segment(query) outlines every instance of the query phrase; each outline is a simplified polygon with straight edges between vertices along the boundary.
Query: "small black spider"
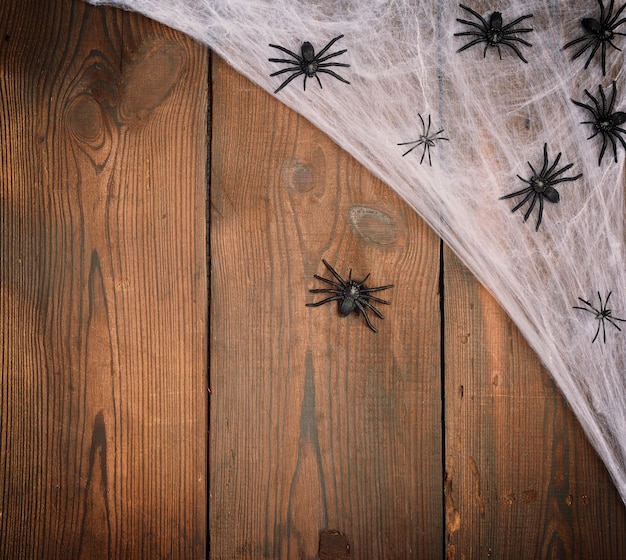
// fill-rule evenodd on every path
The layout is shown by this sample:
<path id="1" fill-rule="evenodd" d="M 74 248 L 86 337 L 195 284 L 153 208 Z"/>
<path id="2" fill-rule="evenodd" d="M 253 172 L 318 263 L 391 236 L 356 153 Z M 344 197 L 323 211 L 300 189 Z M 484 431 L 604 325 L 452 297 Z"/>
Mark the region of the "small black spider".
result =
<path id="1" fill-rule="evenodd" d="M 579 43 L 584 42 L 581 48 L 573 55 L 572 60 L 574 60 L 580 56 L 592 46 L 592 50 L 583 68 L 587 69 L 597 50 L 601 47 L 602 76 L 606 75 L 606 49 L 607 43 L 617 50 L 622 51 L 612 42 L 616 35 L 626 35 L 626 34 L 615 31 L 617 27 L 626 22 L 626 18 L 618 19 L 626 7 L 625 3 L 613 16 L 614 0 L 610 0 L 609 9 L 605 12 L 603 0 L 597 0 L 600 7 L 600 15 L 599 20 L 592 18 L 582 18 L 581 25 L 586 31 L 582 36 L 567 43 L 562 49 L 566 49 Z"/>
<path id="2" fill-rule="evenodd" d="M 600 303 L 600 309 L 595 308 L 590 302 L 579 297 L 577 298 L 587 307 L 573 306 L 574 309 L 580 309 L 595 315 L 595 319 L 599 321 L 597 329 L 594 337 L 592 343 L 596 342 L 601 326 L 603 333 L 603 341 L 606 345 L 606 340 L 605 321 L 607 321 L 621 332 L 620 328 L 614 321 L 626 322 L 626 319 L 622 319 L 612 316 L 611 310 L 607 308 L 609 299 L 612 292 L 609 291 L 605 301 L 603 302 L 599 291 L 598 296 Z"/>
<path id="3" fill-rule="evenodd" d="M 429 159 L 429 165 L 433 166 L 431 162 L 430 148 L 435 146 L 435 142 L 439 140 L 450 140 L 447 138 L 437 136 L 443 132 L 443 128 L 432 135 L 430 134 L 431 120 L 430 114 L 428 117 L 428 125 L 425 124 L 424 120 L 420 114 L 418 114 L 422 124 L 422 132 L 417 140 L 408 142 L 398 143 L 399 146 L 413 144 L 413 146 L 401 156 L 403 157 L 422 144 L 424 146 L 420 162 L 421 165 L 427 152 L 428 153 Z"/>
<path id="4" fill-rule="evenodd" d="M 461 52 L 483 41 L 485 45 L 483 56 L 485 58 L 488 47 L 497 47 L 500 59 L 502 59 L 500 45 L 509 46 L 523 62 L 528 63 L 514 41 L 530 47 L 532 44 L 518 37 L 514 36 L 515 34 L 532 32 L 533 28 L 511 29 L 517 24 L 526 19 L 533 17 L 532 14 L 522 16 L 510 23 L 503 26 L 502 14 L 496 11 L 491 14 L 488 22 L 478 13 L 467 6 L 460 4 L 460 7 L 470 13 L 478 19 L 480 23 L 457 18 L 458 23 L 459 22 L 477 29 L 477 31 L 468 31 L 456 33 L 453 36 L 473 36 L 478 38 L 471 41 L 456 51 Z"/>
<path id="5" fill-rule="evenodd" d="M 526 194 L 522 201 L 513 208 L 512 212 L 516 211 L 528 201 L 532 198 L 531 202 L 524 216 L 524 223 L 528 219 L 538 199 L 539 201 L 539 209 L 538 218 L 535 230 L 538 230 L 542 220 L 543 210 L 543 202 L 544 198 L 553 203 L 558 203 L 560 199 L 560 195 L 553 185 L 563 182 L 574 181 L 582 177 L 582 174 L 572 177 L 557 177 L 572 167 L 575 164 L 569 164 L 557 171 L 555 170 L 560 160 L 562 153 L 558 154 L 553 164 L 548 169 L 548 157 L 547 144 L 544 144 L 543 166 L 539 174 L 528 161 L 527 162 L 532 172 L 531 179 L 525 179 L 518 175 L 518 178 L 529 185 L 528 187 L 501 197 L 500 199 L 506 199 Z"/>
<path id="6" fill-rule="evenodd" d="M 318 73 L 325 73 L 329 74 L 347 84 L 351 83 L 333 71 L 327 68 L 331 66 L 338 67 L 349 67 L 350 65 L 345 63 L 329 62 L 324 62 L 348 51 L 345 49 L 322 57 L 334 43 L 343 37 L 343 34 L 331 40 L 316 56 L 314 48 L 310 42 L 304 42 L 301 47 L 301 56 L 279 45 L 270 44 L 269 46 L 280 50 L 293 57 L 296 60 L 271 58 L 267 60 L 271 62 L 284 63 L 294 65 L 270 74 L 271 77 L 289 72 L 294 72 L 291 76 L 284 81 L 274 92 L 276 94 L 289 83 L 298 76 L 304 74 L 304 90 L 306 90 L 306 82 L 307 78 L 316 78 L 320 87 L 322 86 Z"/>
<path id="7" fill-rule="evenodd" d="M 319 306 L 332 301 L 338 301 L 339 314 L 344 317 L 349 315 L 352 312 L 361 313 L 364 317 L 368 326 L 375 332 L 378 330 L 372 325 L 365 308 L 371 309 L 381 320 L 385 316 L 369 302 L 372 301 L 384 304 L 390 304 L 390 302 L 371 295 L 371 292 L 375 292 L 393 288 L 393 284 L 380 287 L 368 288 L 364 284 L 369 277 L 369 273 L 361 282 L 352 279 L 350 270 L 349 277 L 347 281 L 341 278 L 337 272 L 323 259 L 322 261 L 338 282 L 336 282 L 315 274 L 315 278 L 333 286 L 333 289 L 314 289 L 308 290 L 312 293 L 328 293 L 334 295 L 315 303 L 307 303 L 306 306 L 313 307 Z"/>
<path id="8" fill-rule="evenodd" d="M 588 104 L 572 100 L 574 104 L 591 112 L 594 119 L 593 121 L 584 121 L 580 124 L 593 124 L 594 132 L 588 139 L 592 138 L 601 133 L 603 141 L 598 163 L 600 166 L 606 149 L 607 143 L 607 138 L 611 142 L 614 154 L 614 160 L 617 164 L 617 147 L 615 139 L 619 140 L 626 150 L 626 143 L 621 134 L 626 134 L 626 130 L 618 125 L 626 123 L 626 113 L 620 111 L 613 113 L 616 95 L 616 82 L 613 80 L 613 89 L 610 101 L 607 106 L 607 100 L 603 90 L 602 85 L 599 85 L 600 101 L 590 94 L 588 90 L 584 90 L 585 94 L 590 98 L 593 103 L 593 107 Z"/>

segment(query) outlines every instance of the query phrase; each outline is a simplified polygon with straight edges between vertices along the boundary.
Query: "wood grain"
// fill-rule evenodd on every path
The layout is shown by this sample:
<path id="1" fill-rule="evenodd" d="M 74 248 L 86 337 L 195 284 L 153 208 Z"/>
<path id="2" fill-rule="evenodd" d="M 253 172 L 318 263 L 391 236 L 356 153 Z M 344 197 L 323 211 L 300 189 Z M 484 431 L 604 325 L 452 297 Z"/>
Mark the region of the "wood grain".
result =
<path id="1" fill-rule="evenodd" d="M 208 59 L 206 50 L 185 37 L 137 15 L 109 9 L 96 9 L 77 1 L 6 0 L 0 4 L 1 236 L 2 409 L 0 555 L 3 559 L 134 558 L 204 558 L 206 531 L 206 336 L 205 199 Z"/>
<path id="2" fill-rule="evenodd" d="M 439 240 L 396 195 L 310 124 L 215 58 L 213 77 L 213 122 L 211 200 L 211 369 L 210 518 L 212 558 L 326 558 L 334 545 L 328 534 L 341 535 L 341 548 L 356 558 L 440 558 L 443 552 L 439 318 L 438 310 Z M 329 275 L 320 261 L 325 258 L 346 278 L 350 268 L 355 279 L 371 273 L 370 285 L 396 284 L 383 295 L 393 302 L 384 308 L 385 321 L 372 317 L 380 331 L 374 334 L 357 315 L 341 318 L 334 304 L 308 309 L 304 303 L 323 299 L 306 291 L 321 284 L 312 274 Z"/>
<path id="3" fill-rule="evenodd" d="M 445 310 L 445 375 L 446 553 L 449 560 L 470 558 L 607 559 L 626 558 L 626 510 L 605 468 L 586 439 L 578 422 L 540 363 L 502 309 L 450 251 L 446 249 L 444 258 Z"/>

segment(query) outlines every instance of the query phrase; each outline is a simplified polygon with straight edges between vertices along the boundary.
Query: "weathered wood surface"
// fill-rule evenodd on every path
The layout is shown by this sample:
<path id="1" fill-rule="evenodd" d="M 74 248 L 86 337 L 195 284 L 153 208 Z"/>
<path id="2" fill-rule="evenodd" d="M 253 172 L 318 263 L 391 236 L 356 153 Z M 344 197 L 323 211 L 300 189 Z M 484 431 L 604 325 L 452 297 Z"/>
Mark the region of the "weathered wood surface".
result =
<path id="1" fill-rule="evenodd" d="M 211 548 L 214 558 L 314 558 L 325 553 L 321 531 L 335 531 L 345 535 L 354 558 L 442 557 L 441 412 L 438 281 L 439 240 L 385 185 L 376 180 L 314 127 L 216 59 L 213 69 L 212 171 L 211 190 L 211 367 L 210 510 Z M 371 272 L 371 286 L 395 283 L 395 288 L 380 294 L 394 302 L 382 309 L 387 319 L 371 318 L 380 331 L 375 335 L 357 315 L 339 319 L 335 304 L 308 309 L 304 303 L 322 300 L 324 294 L 308 294 L 308 289 L 323 286 L 312 274 L 329 276 L 320 259 L 325 258 L 347 279 L 350 267 L 357 280 Z"/>
<path id="2" fill-rule="evenodd" d="M 207 422 L 206 343 L 207 317 L 205 217 L 208 51 L 187 37 L 133 14 L 109 9 L 95 9 L 79 1 L 4 0 L 0 3 L 1 281 L 2 364 L 0 486 L 0 555 L 1 559 L 204 558 L 206 549 L 206 432 Z"/>
<path id="3" fill-rule="evenodd" d="M 186 37 L 134 14 L 86 6 L 80 1 L 4 0 L 0 5 L 1 300 L 2 370 L 0 403 L 0 558 L 194 558 L 229 558 L 626 559 L 626 511 L 602 465 L 544 369 L 497 304 L 405 204 L 312 126 L 215 58 L 210 74 L 206 50 Z M 371 272 L 371 285 L 394 283 L 375 335 L 355 316 L 340 319 L 334 306 L 304 307 L 323 296 L 309 293 L 315 273 L 328 277 L 321 258 L 358 278 Z M 210 271 L 205 267 L 205 186 L 210 182 Z M 210 434 L 207 438 L 207 335 L 210 349 Z M 208 124 L 208 85 L 212 81 L 212 117 Z"/>

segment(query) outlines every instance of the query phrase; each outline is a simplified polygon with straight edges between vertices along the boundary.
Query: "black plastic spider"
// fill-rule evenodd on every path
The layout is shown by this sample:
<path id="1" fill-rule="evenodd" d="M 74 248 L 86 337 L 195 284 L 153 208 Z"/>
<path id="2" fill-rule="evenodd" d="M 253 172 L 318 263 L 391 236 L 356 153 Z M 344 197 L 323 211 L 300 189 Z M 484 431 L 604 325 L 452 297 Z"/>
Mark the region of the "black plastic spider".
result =
<path id="1" fill-rule="evenodd" d="M 532 172 L 531 178 L 527 180 L 518 175 L 518 178 L 529 185 L 528 187 L 501 197 L 500 199 L 506 199 L 526 194 L 522 201 L 513 208 L 512 212 L 516 211 L 529 200 L 532 198 L 531 202 L 524 216 L 524 223 L 528 219 L 538 199 L 539 201 L 539 209 L 538 218 L 535 230 L 538 230 L 542 220 L 543 210 L 543 202 L 544 198 L 553 203 L 558 203 L 560 199 L 560 195 L 554 187 L 557 183 L 574 181 L 582 177 L 582 174 L 572 177 L 557 177 L 572 167 L 575 164 L 569 164 L 557 171 L 555 170 L 560 160 L 562 153 L 558 154 L 553 164 L 548 169 L 548 157 L 547 144 L 544 144 L 543 166 L 541 170 L 538 174 L 531 164 L 527 162 Z"/>
<path id="2" fill-rule="evenodd" d="M 626 22 L 626 18 L 618 19 L 625 8 L 626 4 L 619 8 L 614 17 L 612 14 L 614 6 L 614 0 L 610 0 L 609 9 L 605 12 L 603 0 L 597 0 L 600 7 L 600 15 L 599 20 L 592 18 L 583 18 L 581 24 L 586 33 L 580 37 L 571 41 L 564 45 L 563 49 L 566 49 L 579 43 L 584 42 L 582 46 L 573 56 L 572 61 L 580 56 L 592 46 L 592 50 L 583 68 L 587 69 L 597 50 L 601 47 L 601 52 L 602 74 L 606 76 L 606 49 L 607 43 L 617 50 L 622 51 L 612 42 L 616 35 L 626 35 L 626 34 L 615 31 L 617 27 Z"/>
<path id="3" fill-rule="evenodd" d="M 530 47 L 532 44 L 514 35 L 520 33 L 528 33 L 533 31 L 533 28 L 511 29 L 517 24 L 526 19 L 533 17 L 532 14 L 521 16 L 509 24 L 503 26 L 502 14 L 499 12 L 493 12 L 490 17 L 488 22 L 478 13 L 467 6 L 460 4 L 460 7 L 479 19 L 480 23 L 457 18 L 458 23 L 459 22 L 477 29 L 477 31 L 468 31 L 456 33 L 453 36 L 475 36 L 476 38 L 457 50 L 458 53 L 484 41 L 485 45 L 483 56 L 485 58 L 488 47 L 497 47 L 500 59 L 502 59 L 500 45 L 509 46 L 524 63 L 528 63 L 514 41 Z"/>
<path id="4" fill-rule="evenodd" d="M 349 315 L 352 312 L 361 313 L 364 317 L 368 326 L 375 332 L 378 331 L 372 324 L 367 313 L 366 308 L 371 309 L 379 318 L 384 319 L 382 313 L 371 304 L 370 301 L 386 304 L 390 304 L 390 302 L 371 295 L 371 292 L 375 292 L 393 288 L 393 284 L 380 287 L 368 288 L 364 284 L 369 277 L 369 273 L 364 279 L 359 282 L 351 278 L 352 271 L 350 270 L 349 277 L 347 281 L 341 278 L 337 272 L 323 259 L 322 261 L 338 282 L 336 282 L 315 274 L 315 278 L 335 287 L 331 289 L 314 289 L 308 290 L 312 293 L 328 293 L 333 295 L 321 301 L 314 303 L 307 303 L 306 306 L 312 307 L 316 307 L 332 301 L 338 301 L 339 314 L 344 317 Z"/>
<path id="5" fill-rule="evenodd" d="M 621 332 L 620 328 L 614 321 L 626 322 L 626 319 L 617 318 L 612 316 L 611 310 L 607 308 L 608 302 L 612 292 L 609 292 L 604 303 L 599 291 L 598 296 L 600 303 L 600 309 L 595 308 L 590 302 L 579 297 L 577 298 L 587 307 L 573 306 L 574 309 L 580 309 L 595 315 L 595 319 L 599 321 L 597 329 L 594 337 L 592 343 L 596 342 L 601 326 L 603 333 L 603 341 L 606 345 L 606 338 L 605 321 L 607 321 Z"/>
<path id="6" fill-rule="evenodd" d="M 329 74 L 347 84 L 351 83 L 333 71 L 327 68 L 331 66 L 338 67 L 349 67 L 350 65 L 345 63 L 331 62 L 324 62 L 348 51 L 345 49 L 322 57 L 334 43 L 343 37 L 343 34 L 331 40 L 316 56 L 314 48 L 310 42 L 304 42 L 301 47 L 301 56 L 279 45 L 270 44 L 269 46 L 280 50 L 293 57 L 296 60 L 271 58 L 267 60 L 271 62 L 284 63 L 294 65 L 270 74 L 271 77 L 289 72 L 295 72 L 291 76 L 284 81 L 274 92 L 276 94 L 289 83 L 298 76 L 304 74 L 304 90 L 306 90 L 306 82 L 307 78 L 316 78 L 320 87 L 322 86 L 318 73 L 324 73 Z"/>
<path id="7" fill-rule="evenodd" d="M 588 90 L 584 90 L 585 94 L 590 98 L 593 103 L 593 107 L 585 103 L 571 100 L 574 104 L 583 108 L 591 112 L 594 119 L 593 121 L 584 121 L 580 124 L 593 124 L 594 132 L 588 139 L 592 138 L 601 133 L 603 139 L 602 146 L 599 157 L 598 165 L 600 166 L 607 146 L 607 139 L 611 142 L 614 154 L 614 162 L 618 162 L 616 138 L 626 150 L 626 143 L 621 134 L 626 134 L 626 130 L 618 125 L 626 123 L 626 113 L 620 111 L 613 113 L 614 106 L 616 95 L 616 84 L 613 80 L 613 89 L 610 101 L 607 106 L 607 100 L 603 90 L 602 85 L 599 85 L 600 101 L 590 94 Z"/>
<path id="8" fill-rule="evenodd" d="M 437 136 L 443 132 L 443 128 L 432 135 L 430 134 L 431 120 L 430 114 L 428 117 L 428 125 L 425 125 L 424 119 L 422 118 L 421 114 L 418 114 L 422 124 L 422 133 L 417 140 L 408 142 L 398 143 L 398 145 L 414 145 L 401 156 L 403 157 L 422 144 L 424 146 L 420 162 L 421 165 L 427 152 L 428 153 L 429 159 L 429 165 L 433 166 L 431 162 L 430 148 L 435 146 L 435 142 L 439 140 L 450 140 L 447 138 Z"/>

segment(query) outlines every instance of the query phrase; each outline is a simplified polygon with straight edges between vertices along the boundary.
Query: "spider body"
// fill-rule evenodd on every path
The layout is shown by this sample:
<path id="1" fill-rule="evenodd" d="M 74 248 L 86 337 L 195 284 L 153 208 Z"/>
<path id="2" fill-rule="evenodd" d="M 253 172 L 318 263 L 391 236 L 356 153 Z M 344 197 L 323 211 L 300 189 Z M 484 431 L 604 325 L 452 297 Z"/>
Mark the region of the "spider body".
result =
<path id="1" fill-rule="evenodd" d="M 343 34 L 331 40 L 316 56 L 313 45 L 309 42 L 304 42 L 301 47 L 301 56 L 279 45 L 270 44 L 269 46 L 277 49 L 293 57 L 293 59 L 283 59 L 273 58 L 267 59 L 271 62 L 282 63 L 292 65 L 269 75 L 272 77 L 286 73 L 293 73 L 273 92 L 276 94 L 294 79 L 300 75 L 304 75 L 304 89 L 306 92 L 306 84 L 307 78 L 316 78 L 321 89 L 322 84 L 318 74 L 323 73 L 329 74 L 347 84 L 351 83 L 335 72 L 329 69 L 329 67 L 349 67 L 349 64 L 336 62 L 325 62 L 330 59 L 339 56 L 347 51 L 346 49 L 323 56 L 330 48 L 334 43 L 343 37 Z"/>
<path id="2" fill-rule="evenodd" d="M 574 181 L 582 177 L 582 174 L 572 177 L 558 177 L 563 173 L 572 167 L 574 164 L 569 164 L 558 170 L 556 170 L 562 154 L 558 154 L 553 164 L 549 167 L 549 161 L 547 148 L 547 144 L 544 145 L 543 165 L 539 174 L 528 161 L 527 162 L 532 172 L 532 176 L 527 180 L 518 175 L 518 178 L 529 185 L 529 186 L 521 190 L 503 196 L 499 199 L 508 199 L 514 197 L 525 195 L 523 199 L 512 210 L 513 213 L 530 200 L 530 204 L 524 216 L 524 222 L 526 222 L 535 206 L 537 201 L 539 201 L 539 207 L 538 218 L 535 230 L 538 230 L 542 220 L 545 199 L 552 203 L 558 203 L 560 199 L 559 193 L 554 186 L 559 183 L 564 182 Z"/>
<path id="3" fill-rule="evenodd" d="M 621 332 L 620 328 L 614 321 L 626 322 L 626 319 L 622 319 L 612 316 L 612 312 L 608 307 L 608 302 L 612 292 L 609 292 L 604 303 L 599 291 L 598 296 L 600 303 L 600 308 L 598 309 L 593 306 L 590 302 L 579 297 L 578 299 L 585 305 L 585 307 L 577 306 L 573 306 L 574 309 L 579 309 L 594 314 L 596 320 L 598 320 L 598 326 L 592 342 L 593 344 L 598 337 L 600 329 L 602 327 L 603 335 L 603 341 L 606 345 L 606 335 L 605 322 L 607 322 L 614 326 L 617 330 Z"/>
<path id="4" fill-rule="evenodd" d="M 613 16 L 614 0 L 610 0 L 609 8 L 605 11 L 603 0 L 598 0 L 600 11 L 599 19 L 591 18 L 583 18 L 581 24 L 585 31 L 583 35 L 571 41 L 564 45 L 563 50 L 582 42 L 582 46 L 575 53 L 572 58 L 573 61 L 591 48 L 591 52 L 584 66 L 586 70 L 599 48 L 601 55 L 602 76 L 606 75 L 606 56 L 607 44 L 615 49 L 621 51 L 613 42 L 616 36 L 625 34 L 615 30 L 626 21 L 626 18 L 619 18 L 626 7 L 626 4 L 619 8 Z"/>
<path id="5" fill-rule="evenodd" d="M 430 114 L 428 117 L 428 125 L 425 124 L 424 120 L 420 114 L 418 114 L 422 124 L 422 132 L 418 139 L 414 141 L 400 143 L 397 145 L 413 145 L 410 149 L 405 152 L 402 156 L 403 157 L 419 146 L 423 145 L 422 155 L 420 161 L 421 165 L 427 152 L 430 160 L 428 164 L 432 166 L 430 148 L 435 146 L 436 141 L 443 140 L 449 141 L 448 138 L 437 136 L 443 132 L 443 128 L 434 134 L 430 134 L 431 120 Z"/>
<path id="6" fill-rule="evenodd" d="M 626 134 L 626 130 L 620 126 L 626 122 L 626 113 L 621 111 L 613 112 L 616 95 L 616 84 L 613 80 L 613 88 L 610 100 L 608 103 L 602 85 L 599 85 L 600 100 L 589 93 L 588 89 L 583 91 L 589 97 L 594 106 L 571 99 L 574 104 L 587 110 L 592 114 L 594 120 L 590 121 L 584 121 L 580 124 L 592 124 L 594 131 L 588 139 L 594 138 L 598 134 L 602 134 L 602 145 L 599 157 L 598 164 L 600 166 L 607 146 L 607 141 L 610 141 L 613 149 L 614 161 L 618 162 L 616 138 L 626 150 L 626 142 L 621 135 Z"/>
<path id="7" fill-rule="evenodd" d="M 497 47 L 499 58 L 502 59 L 500 45 L 506 46 L 513 50 L 518 57 L 525 63 L 527 62 L 516 43 L 531 47 L 532 44 L 520 38 L 515 36 L 516 34 L 533 32 L 533 28 L 528 28 L 514 29 L 514 26 L 526 19 L 533 17 L 532 14 L 522 16 L 507 25 L 503 24 L 502 14 L 499 12 L 493 12 L 488 21 L 475 11 L 467 6 L 460 4 L 460 7 L 468 12 L 478 19 L 480 23 L 458 18 L 457 21 L 473 28 L 474 30 L 455 33 L 454 36 L 462 36 L 477 37 L 457 50 L 458 53 L 480 43 L 485 43 L 483 55 L 484 58 L 489 47 Z"/>
<path id="8" fill-rule="evenodd" d="M 316 307 L 332 301 L 338 301 L 338 309 L 340 316 L 348 316 L 351 312 L 361 313 L 370 329 L 377 333 L 377 329 L 373 326 L 367 313 L 367 309 L 373 311 L 379 318 L 383 319 L 384 317 L 380 311 L 373 306 L 370 302 L 376 302 L 389 305 L 390 302 L 371 295 L 371 293 L 393 288 L 393 285 L 389 285 L 370 288 L 366 287 L 365 282 L 369 278 L 369 274 L 360 282 L 352 279 L 350 271 L 348 280 L 344 280 L 325 259 L 321 260 L 337 281 L 331 280 L 318 275 L 314 275 L 315 278 L 332 286 L 332 288 L 310 289 L 310 293 L 326 293 L 332 295 L 316 303 L 307 303 L 306 306 L 311 307 Z"/>

